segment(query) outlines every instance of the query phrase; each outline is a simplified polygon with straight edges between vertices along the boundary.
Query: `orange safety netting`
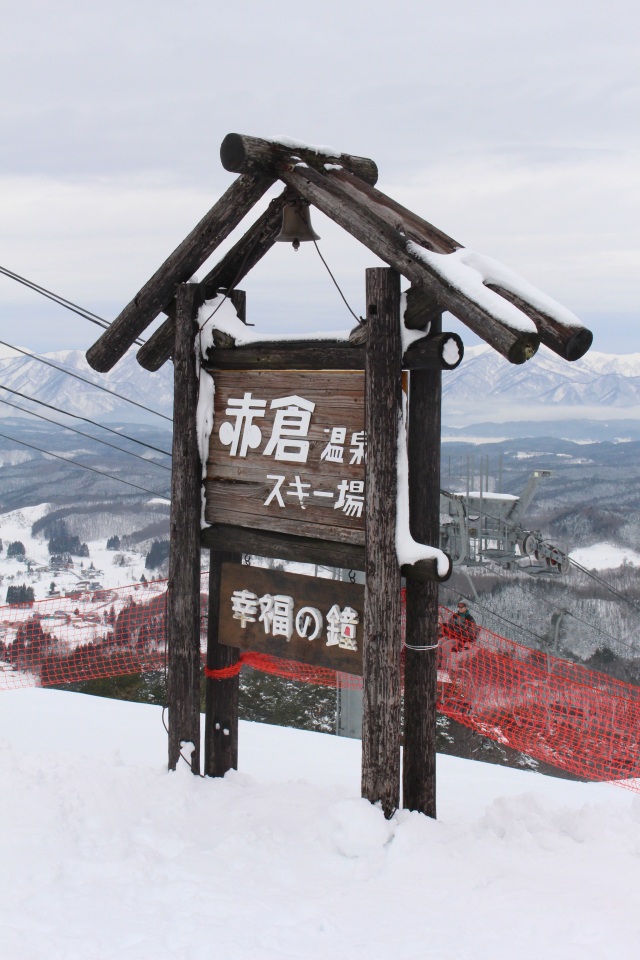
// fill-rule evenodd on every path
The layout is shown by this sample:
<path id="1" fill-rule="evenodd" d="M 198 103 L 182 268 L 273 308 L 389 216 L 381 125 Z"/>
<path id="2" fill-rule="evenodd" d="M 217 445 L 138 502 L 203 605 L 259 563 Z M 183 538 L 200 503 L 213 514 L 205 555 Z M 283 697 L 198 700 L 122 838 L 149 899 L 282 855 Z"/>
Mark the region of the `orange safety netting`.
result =
<path id="1" fill-rule="evenodd" d="M 478 627 L 465 634 L 447 624 L 451 613 L 443 608 L 438 661 L 438 709 L 445 715 L 493 739 L 540 760 L 589 780 L 620 781 L 640 792 L 640 688 L 530 648 Z M 165 668 L 165 628 L 166 580 L 115 589 L 80 593 L 17 606 L 0 607 L 0 690 L 34 685 L 49 686 Z M 259 653 L 242 652 L 239 666 L 245 665 L 290 679 L 329 686 L 362 686 L 360 678 Z M 201 649 L 206 650 L 207 596 L 204 588 L 201 594 Z M 220 673 L 204 671 L 220 679 L 238 672 L 239 667 Z"/>

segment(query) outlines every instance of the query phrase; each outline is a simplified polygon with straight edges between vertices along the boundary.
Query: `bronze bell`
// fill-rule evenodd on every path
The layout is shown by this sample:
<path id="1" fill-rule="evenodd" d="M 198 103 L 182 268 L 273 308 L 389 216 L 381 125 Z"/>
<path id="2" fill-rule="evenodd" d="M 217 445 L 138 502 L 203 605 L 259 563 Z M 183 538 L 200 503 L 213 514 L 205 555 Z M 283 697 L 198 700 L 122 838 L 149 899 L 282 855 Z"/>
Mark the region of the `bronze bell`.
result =
<path id="1" fill-rule="evenodd" d="M 292 243 L 294 250 L 298 250 L 301 242 L 319 240 L 320 238 L 313 230 L 310 219 L 309 203 L 299 200 L 295 200 L 285 206 L 283 210 L 282 227 L 280 233 L 276 238 L 276 242 L 288 242 Z"/>

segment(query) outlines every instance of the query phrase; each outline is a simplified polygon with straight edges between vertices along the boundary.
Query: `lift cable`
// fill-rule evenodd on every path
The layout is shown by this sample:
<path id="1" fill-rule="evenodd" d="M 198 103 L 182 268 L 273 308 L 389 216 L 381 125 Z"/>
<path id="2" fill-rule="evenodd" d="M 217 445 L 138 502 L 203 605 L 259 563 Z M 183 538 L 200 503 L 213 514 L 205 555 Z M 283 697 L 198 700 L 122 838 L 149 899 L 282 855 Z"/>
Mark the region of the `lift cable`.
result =
<path id="1" fill-rule="evenodd" d="M 570 610 L 566 610 L 567 615 L 589 627 L 613 643 L 623 646 L 634 652 L 634 648 L 632 644 L 620 638 L 614 636 L 587 620 L 579 616 Z M 558 613 L 559 606 L 541 596 L 536 596 L 536 601 L 540 601 Z M 509 578 L 494 570 L 494 575 L 507 582 L 511 582 Z"/>
<path id="2" fill-rule="evenodd" d="M 111 325 L 109 321 L 69 300 L 33 282 L 6 268 L 0 266 L 0 273 L 51 300 L 61 306 L 99 326 L 105 330 Z M 137 338 L 134 342 L 138 345 L 145 344 L 144 340 Z"/>
<path id="3" fill-rule="evenodd" d="M 484 604 L 476 597 L 473 601 L 473 603 L 499 620 L 519 630 L 537 640 L 540 644 L 545 645 L 545 638 L 540 636 L 530 629 L 522 626 L 490 608 Z M 443 585 L 445 590 L 448 590 L 453 593 L 457 593 L 461 596 L 460 592 L 449 586 Z"/>
<path id="4" fill-rule="evenodd" d="M 589 570 L 567 556 L 570 564 L 571 565 L 596 582 L 640 613 L 640 606 L 632 600 L 618 591 L 604 580 Z M 504 518 L 499 518 L 485 512 L 481 515 L 498 523 L 504 523 Z M 554 546 L 546 540 L 541 541 L 550 547 Z M 490 556 L 486 559 L 491 560 Z"/>
<path id="5" fill-rule="evenodd" d="M 148 465 L 152 465 L 164 470 L 170 472 L 171 468 L 154 460 L 148 459 L 136 453 L 124 449 L 106 441 L 85 433 L 74 428 L 60 423 L 50 418 L 36 412 L 27 409 L 4 399 L 0 398 L 0 402 L 42 420 L 60 427 L 61 429 L 66 430 L 95 442 L 109 447 L 122 453 L 136 458 Z"/>
<path id="6" fill-rule="evenodd" d="M 626 597 L 609 584 L 606 581 L 575 561 L 570 558 L 570 564 L 611 593 L 627 603 L 640 613 L 640 605 Z"/>
<path id="7" fill-rule="evenodd" d="M 24 393 L 0 384 L 0 389 L 6 391 L 23 399 L 33 402 L 66 416 L 77 419 L 104 430 L 116 436 L 130 441 L 151 450 L 171 458 L 173 454 L 167 451 L 148 443 L 132 437 L 119 431 L 86 417 L 66 411 L 54 405 L 50 404 Z"/>
<path id="8" fill-rule="evenodd" d="M 29 448 L 46 455 L 70 464 L 73 466 L 87 470 L 106 478 L 123 483 L 142 491 L 165 500 L 169 499 L 167 495 L 153 491 L 116 476 L 104 472 L 70 459 L 43 449 L 37 446 L 7 435 L 0 432 L 0 437 Z"/>
<path id="9" fill-rule="evenodd" d="M 165 415 L 142 404 L 81 376 L 78 374 L 30 352 L 0 340 L 0 344 L 48 366 L 104 392 L 162 418 L 172 423 L 172 418 Z"/>

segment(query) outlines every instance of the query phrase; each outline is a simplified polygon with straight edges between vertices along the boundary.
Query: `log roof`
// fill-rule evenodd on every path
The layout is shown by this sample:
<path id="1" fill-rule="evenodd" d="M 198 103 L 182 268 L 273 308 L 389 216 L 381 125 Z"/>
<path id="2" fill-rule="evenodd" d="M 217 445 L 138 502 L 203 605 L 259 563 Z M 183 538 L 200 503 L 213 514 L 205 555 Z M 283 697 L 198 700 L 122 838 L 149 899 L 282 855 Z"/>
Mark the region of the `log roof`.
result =
<path id="1" fill-rule="evenodd" d="M 409 281 L 419 297 L 422 312 L 449 311 L 512 363 L 523 363 L 534 355 L 541 342 L 566 360 L 576 360 L 588 350 L 594 337 L 572 313 L 495 261 L 471 251 L 376 188 L 378 172 L 374 161 L 324 147 L 312 147 L 285 139 L 271 141 L 230 133 L 221 144 L 221 158 L 224 168 L 240 175 L 86 353 L 89 364 L 99 372 L 110 370 L 161 312 L 168 317 L 138 352 L 138 360 L 145 369 L 156 370 L 170 358 L 173 348 L 176 285 L 187 282 L 278 179 L 286 188 L 199 284 L 200 301 L 213 297 L 219 289 L 233 289 L 272 246 L 279 232 L 284 204 L 299 196 L 322 211 Z"/>

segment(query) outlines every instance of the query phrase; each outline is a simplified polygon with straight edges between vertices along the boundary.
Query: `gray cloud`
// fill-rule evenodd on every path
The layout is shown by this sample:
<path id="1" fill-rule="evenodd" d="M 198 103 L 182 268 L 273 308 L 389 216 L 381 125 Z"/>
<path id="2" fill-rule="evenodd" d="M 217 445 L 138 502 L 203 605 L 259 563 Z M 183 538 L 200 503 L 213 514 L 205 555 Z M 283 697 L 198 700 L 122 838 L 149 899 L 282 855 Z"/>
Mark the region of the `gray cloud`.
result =
<path id="1" fill-rule="evenodd" d="M 217 159 L 221 140 L 231 129 L 258 135 L 284 134 L 374 157 L 380 167 L 380 186 L 463 242 L 500 259 L 606 331 L 614 349 L 640 350 L 637 319 L 640 192 L 639 82 L 640 20 L 637 4 L 542 0 L 529 6 L 501 0 L 482 5 L 466 0 L 451 5 L 413 0 L 397 5 L 331 0 L 324 2 L 241 3 L 113 0 L 100 6 L 73 0 L 26 0 L 3 11 L 3 56 L 0 66 L 0 263 L 113 317 L 231 181 Z M 310 255 L 277 250 L 247 282 L 252 308 L 264 325 L 338 326 L 335 292 Z M 362 297 L 362 270 L 375 259 L 326 223 L 322 229 L 324 251 L 354 302 Z M 52 340 L 48 308 L 2 281 L 0 285 L 0 323 L 33 305 L 33 346 Z"/>

